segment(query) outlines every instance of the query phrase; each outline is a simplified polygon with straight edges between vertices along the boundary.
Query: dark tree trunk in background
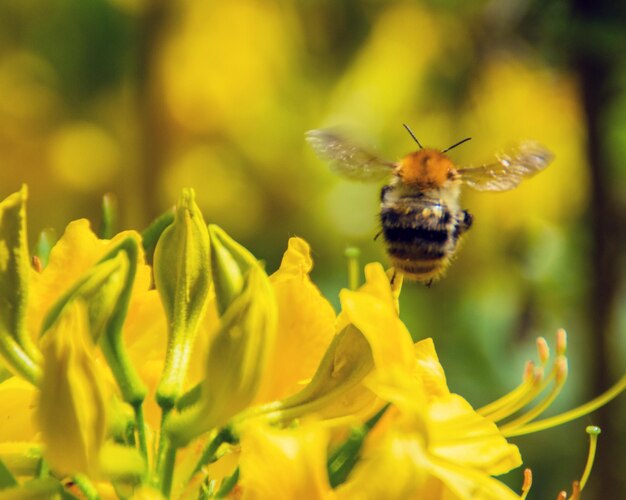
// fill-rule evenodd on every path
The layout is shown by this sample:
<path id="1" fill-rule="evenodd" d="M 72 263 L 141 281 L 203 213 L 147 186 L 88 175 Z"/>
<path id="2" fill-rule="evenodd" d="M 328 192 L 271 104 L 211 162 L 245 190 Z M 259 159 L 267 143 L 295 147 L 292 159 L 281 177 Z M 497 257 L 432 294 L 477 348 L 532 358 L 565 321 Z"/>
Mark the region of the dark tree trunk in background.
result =
<path id="1" fill-rule="evenodd" d="M 579 80 L 581 97 L 587 129 L 587 155 L 590 171 L 590 207 L 591 237 L 588 299 L 591 390 L 594 396 L 606 390 L 619 376 L 611 371 L 613 357 L 611 350 L 611 339 L 615 334 L 616 301 L 622 280 L 620 251 L 623 241 L 620 211 L 611 177 L 612 168 L 607 143 L 608 131 L 607 120 L 614 96 L 611 88 L 615 81 L 619 59 L 624 53 L 617 47 L 609 48 L 590 31 L 599 26 L 619 26 L 620 12 L 610 12 L 621 3 L 610 0 L 572 0 L 574 28 L 570 49 L 570 57 Z M 603 432 L 599 442 L 598 452 L 590 483 L 595 491 L 594 498 L 616 498 L 626 494 L 626 481 L 624 477 L 624 444 L 619 441 L 623 422 L 618 422 L 614 410 L 603 408 L 594 415 L 593 422 L 601 427 Z"/>
<path id="2" fill-rule="evenodd" d="M 166 129 L 160 78 L 156 72 L 169 12 L 166 0 L 150 0 L 147 4 L 139 20 L 137 66 L 137 87 L 136 91 L 137 101 L 140 164 L 139 173 L 139 181 L 133 185 L 143 187 L 140 196 L 144 213 L 144 223 L 148 223 L 166 208 L 159 205 L 158 194 L 158 185 L 165 158 Z"/>

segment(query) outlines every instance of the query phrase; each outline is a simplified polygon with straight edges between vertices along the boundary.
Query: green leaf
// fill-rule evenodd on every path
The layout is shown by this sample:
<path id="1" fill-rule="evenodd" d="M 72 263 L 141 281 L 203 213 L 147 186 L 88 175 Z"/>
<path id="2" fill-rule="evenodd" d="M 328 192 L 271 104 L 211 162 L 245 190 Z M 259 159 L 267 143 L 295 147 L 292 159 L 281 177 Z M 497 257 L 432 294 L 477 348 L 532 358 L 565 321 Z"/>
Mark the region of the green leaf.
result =
<path id="1" fill-rule="evenodd" d="M 0 353 L 12 371 L 35 384 L 40 374 L 38 363 L 40 354 L 27 332 L 25 315 L 28 297 L 28 290 L 30 267 L 30 261 L 27 242 L 25 205 L 27 197 L 27 189 L 24 185 L 20 191 L 11 195 L 0 203 Z"/>

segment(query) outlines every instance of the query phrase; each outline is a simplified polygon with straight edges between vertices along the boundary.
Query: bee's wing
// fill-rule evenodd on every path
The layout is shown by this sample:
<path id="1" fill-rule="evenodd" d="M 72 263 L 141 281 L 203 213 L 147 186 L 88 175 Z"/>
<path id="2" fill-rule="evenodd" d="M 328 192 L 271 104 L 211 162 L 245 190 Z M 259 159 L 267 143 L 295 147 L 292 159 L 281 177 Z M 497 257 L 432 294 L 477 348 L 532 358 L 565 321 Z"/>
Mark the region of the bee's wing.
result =
<path id="1" fill-rule="evenodd" d="M 493 163 L 473 168 L 462 168 L 458 170 L 459 177 L 465 184 L 474 189 L 481 191 L 505 191 L 517 187 L 524 179 L 529 178 L 546 168 L 553 158 L 553 154 L 536 142 L 523 142 L 506 154 L 498 155 Z"/>
<path id="2" fill-rule="evenodd" d="M 365 181 L 373 181 L 382 179 L 388 176 L 397 165 L 396 163 L 384 160 L 364 150 L 332 132 L 327 130 L 312 130 L 305 133 L 306 139 L 320 158 L 331 162 L 331 168 L 339 174 L 350 179 L 355 179 Z"/>

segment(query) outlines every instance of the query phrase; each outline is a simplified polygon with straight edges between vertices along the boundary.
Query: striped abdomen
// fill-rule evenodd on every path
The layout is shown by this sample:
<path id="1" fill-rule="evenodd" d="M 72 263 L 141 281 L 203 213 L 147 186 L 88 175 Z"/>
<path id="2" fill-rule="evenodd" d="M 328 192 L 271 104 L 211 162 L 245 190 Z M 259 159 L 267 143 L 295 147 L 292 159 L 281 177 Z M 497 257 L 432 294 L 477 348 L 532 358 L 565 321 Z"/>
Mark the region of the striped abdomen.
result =
<path id="1" fill-rule="evenodd" d="M 459 238 L 471 225 L 472 219 L 468 212 L 461 210 L 453 211 L 442 200 L 430 198 L 422 195 L 408 196 L 387 200 L 383 192 L 380 217 L 384 236 L 392 266 L 402 273 L 408 278 L 429 284 L 441 276 L 455 253 Z"/>

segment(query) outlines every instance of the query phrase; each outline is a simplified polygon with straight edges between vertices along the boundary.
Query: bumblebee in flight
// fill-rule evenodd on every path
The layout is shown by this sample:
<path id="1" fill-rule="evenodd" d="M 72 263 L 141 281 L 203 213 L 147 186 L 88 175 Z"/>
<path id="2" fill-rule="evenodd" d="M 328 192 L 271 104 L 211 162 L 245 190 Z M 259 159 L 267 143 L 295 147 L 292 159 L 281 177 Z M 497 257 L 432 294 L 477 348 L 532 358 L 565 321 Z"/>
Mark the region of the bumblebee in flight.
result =
<path id="1" fill-rule="evenodd" d="M 491 163 L 479 167 L 457 168 L 445 153 L 470 139 L 465 139 L 443 150 L 423 147 L 408 127 L 404 125 L 420 148 L 397 162 L 382 159 L 329 130 L 311 130 L 306 133 L 306 139 L 319 157 L 330 162 L 333 170 L 344 177 L 357 180 L 374 181 L 391 177 L 389 183 L 382 188 L 380 198 L 380 221 L 388 255 L 392 266 L 407 278 L 430 285 L 442 277 L 457 250 L 460 237 L 472 226 L 473 216 L 461 207 L 459 202 L 461 185 L 466 185 L 478 191 L 506 191 L 517 187 L 524 179 L 529 178 L 546 168 L 552 159 L 552 154 L 542 146 L 534 142 L 523 142 L 505 154 L 497 155 Z"/>

